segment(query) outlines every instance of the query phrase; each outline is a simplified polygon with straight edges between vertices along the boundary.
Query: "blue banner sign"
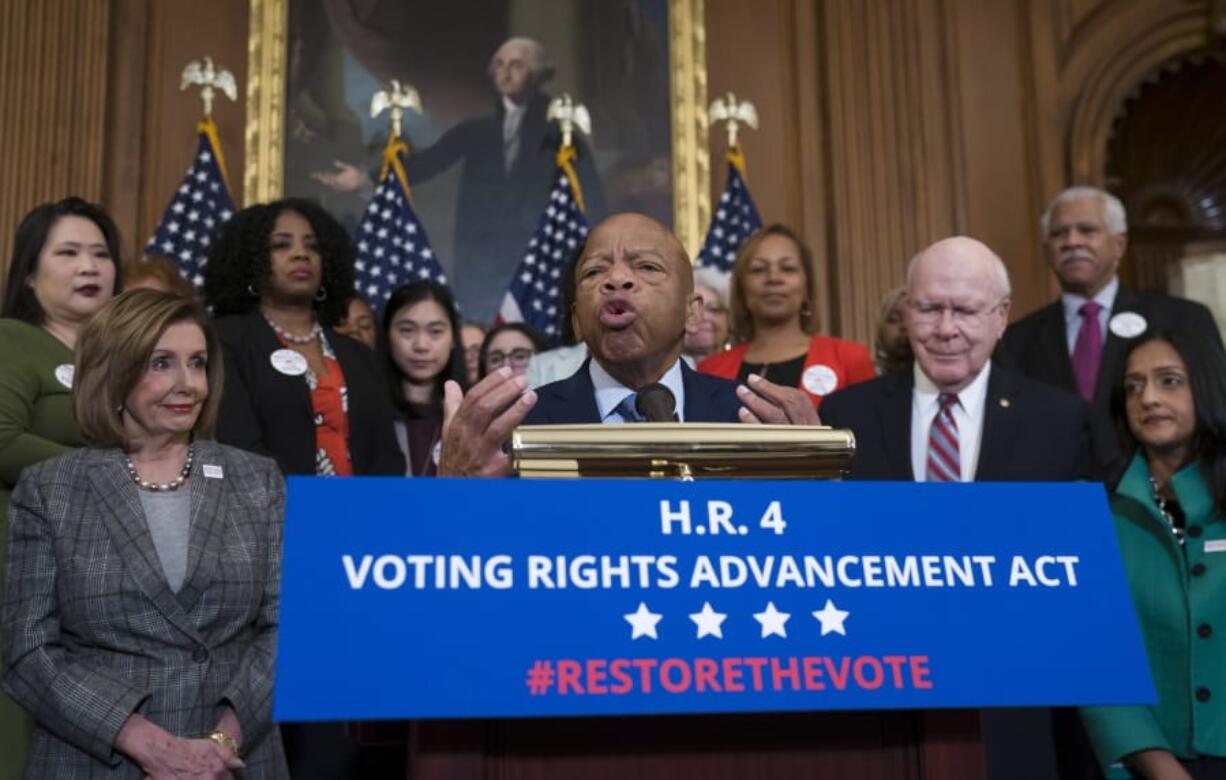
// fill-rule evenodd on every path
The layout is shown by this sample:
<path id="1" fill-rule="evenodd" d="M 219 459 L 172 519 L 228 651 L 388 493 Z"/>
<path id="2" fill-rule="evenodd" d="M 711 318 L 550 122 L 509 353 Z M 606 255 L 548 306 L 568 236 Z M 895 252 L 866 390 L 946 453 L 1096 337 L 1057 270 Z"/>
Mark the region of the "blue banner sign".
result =
<path id="1" fill-rule="evenodd" d="M 428 718 L 1153 703 L 1154 691 L 1102 486 L 1091 484 L 943 484 L 738 481 L 351 479 L 290 478 L 274 716 L 281 720 Z"/>

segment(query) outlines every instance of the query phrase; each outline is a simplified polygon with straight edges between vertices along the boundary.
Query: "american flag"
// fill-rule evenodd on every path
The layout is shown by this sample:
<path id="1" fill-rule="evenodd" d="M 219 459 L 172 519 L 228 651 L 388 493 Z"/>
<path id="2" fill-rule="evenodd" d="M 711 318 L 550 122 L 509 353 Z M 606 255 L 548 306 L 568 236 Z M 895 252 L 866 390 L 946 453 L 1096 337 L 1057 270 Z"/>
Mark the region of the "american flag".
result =
<path id="1" fill-rule="evenodd" d="M 555 184 L 550 192 L 548 204 L 529 243 L 524 257 L 517 269 L 502 303 L 498 319 L 507 322 L 523 321 L 534 327 L 544 335 L 550 346 L 557 346 L 561 340 L 562 305 L 561 286 L 565 268 L 575 250 L 586 238 L 589 228 L 580 204 L 581 193 L 575 193 L 569 173 L 560 165 L 555 174 Z"/>
<path id="2" fill-rule="evenodd" d="M 208 247 L 217 230 L 234 215 L 235 205 L 227 186 L 216 128 L 211 119 L 207 118 L 198 125 L 199 136 L 197 153 L 182 182 L 145 248 L 145 255 L 171 258 L 179 265 L 180 273 L 200 291 L 204 283 L 203 272 Z"/>
<path id="3" fill-rule="evenodd" d="M 379 312 L 393 291 L 399 286 L 422 279 L 429 279 L 441 284 L 447 284 L 446 276 L 432 249 L 426 232 L 413 210 L 408 193 L 408 182 L 399 154 L 406 148 L 402 141 L 393 138 L 387 153 L 388 162 L 382 180 L 364 214 L 355 236 L 358 253 L 355 264 L 355 289 L 371 306 L 374 311 Z"/>
<path id="4" fill-rule="evenodd" d="M 697 266 L 709 266 L 726 273 L 730 272 L 737 252 L 745 239 L 762 226 L 761 219 L 743 178 L 744 161 L 738 149 L 728 153 L 728 173 L 727 182 L 714 215 L 702 248 L 697 259 Z"/>

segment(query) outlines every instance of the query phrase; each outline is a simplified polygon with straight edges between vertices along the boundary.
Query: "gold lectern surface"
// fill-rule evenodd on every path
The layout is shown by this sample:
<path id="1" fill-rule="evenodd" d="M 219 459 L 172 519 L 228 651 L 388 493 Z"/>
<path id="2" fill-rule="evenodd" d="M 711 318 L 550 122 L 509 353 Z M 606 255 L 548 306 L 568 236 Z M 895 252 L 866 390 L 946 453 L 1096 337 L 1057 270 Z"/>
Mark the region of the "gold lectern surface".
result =
<path id="1" fill-rule="evenodd" d="M 513 468 L 522 477 L 646 477 L 812 479 L 841 477 L 849 469 L 856 445 L 851 430 L 812 426 L 750 425 L 719 423 L 641 423 L 618 425 L 587 424 L 571 425 L 523 426 L 513 432 L 511 450 Z"/>

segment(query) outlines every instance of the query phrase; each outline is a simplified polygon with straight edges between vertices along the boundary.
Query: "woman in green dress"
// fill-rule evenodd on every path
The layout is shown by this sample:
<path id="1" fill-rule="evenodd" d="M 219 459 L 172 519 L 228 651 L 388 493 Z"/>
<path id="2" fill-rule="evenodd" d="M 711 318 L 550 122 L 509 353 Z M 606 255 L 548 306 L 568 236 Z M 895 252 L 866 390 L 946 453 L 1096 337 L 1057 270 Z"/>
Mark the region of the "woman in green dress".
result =
<path id="1" fill-rule="evenodd" d="M 1226 354 L 1204 334 L 1176 331 L 1147 333 L 1128 346 L 1124 375 L 1116 386 L 1111 406 L 1127 450 L 1134 453 L 1110 499 L 1121 554 L 1139 621 L 1157 694 L 1157 705 L 1093 707 L 1081 711 L 1090 740 L 1108 778 L 1140 777 L 1158 780 L 1204 780 L 1226 778 Z"/>
<path id="2" fill-rule="evenodd" d="M 0 567 L 3 563 L 9 495 L 23 468 L 84 445 L 72 412 L 71 397 L 73 353 L 79 328 L 121 288 L 118 233 L 112 220 L 101 208 L 74 196 L 57 202 L 40 205 L 25 216 L 18 227 L 0 317 Z M 0 693 L 0 780 L 20 775 L 31 725 L 25 712 Z"/>

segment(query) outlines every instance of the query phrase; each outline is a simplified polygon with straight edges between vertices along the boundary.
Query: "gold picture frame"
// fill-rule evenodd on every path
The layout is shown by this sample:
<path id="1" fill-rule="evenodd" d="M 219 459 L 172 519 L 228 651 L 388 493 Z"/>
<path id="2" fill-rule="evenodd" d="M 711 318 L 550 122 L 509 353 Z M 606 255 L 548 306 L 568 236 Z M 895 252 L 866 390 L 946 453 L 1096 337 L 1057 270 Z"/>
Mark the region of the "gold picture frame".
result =
<path id="1" fill-rule="evenodd" d="M 705 51 L 704 0 L 669 0 L 670 87 L 674 231 L 693 257 L 700 247 L 710 218 L 710 166 L 708 145 L 707 80 Z M 244 205 L 278 199 L 283 193 L 287 32 L 290 0 L 250 0 L 243 198 Z"/>

